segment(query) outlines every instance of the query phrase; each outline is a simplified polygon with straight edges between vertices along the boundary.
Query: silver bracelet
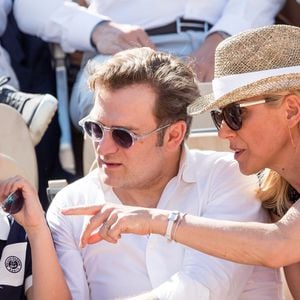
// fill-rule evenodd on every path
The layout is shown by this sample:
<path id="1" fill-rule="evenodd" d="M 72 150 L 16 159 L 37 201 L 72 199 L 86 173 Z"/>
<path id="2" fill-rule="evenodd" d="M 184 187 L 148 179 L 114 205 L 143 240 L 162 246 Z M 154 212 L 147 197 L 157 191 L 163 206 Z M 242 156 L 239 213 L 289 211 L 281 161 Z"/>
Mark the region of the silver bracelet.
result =
<path id="1" fill-rule="evenodd" d="M 176 226 L 172 235 L 172 241 L 173 239 L 176 243 L 176 233 L 179 226 L 184 218 L 187 214 L 188 213 L 185 213 L 181 216 L 180 217 L 178 221 L 177 220 Z"/>
<path id="2" fill-rule="evenodd" d="M 170 242 L 172 239 L 171 235 L 172 233 L 172 229 L 174 224 L 178 219 L 180 216 L 180 212 L 178 211 L 173 211 L 169 213 L 168 218 L 168 222 L 166 230 L 165 236 Z"/>

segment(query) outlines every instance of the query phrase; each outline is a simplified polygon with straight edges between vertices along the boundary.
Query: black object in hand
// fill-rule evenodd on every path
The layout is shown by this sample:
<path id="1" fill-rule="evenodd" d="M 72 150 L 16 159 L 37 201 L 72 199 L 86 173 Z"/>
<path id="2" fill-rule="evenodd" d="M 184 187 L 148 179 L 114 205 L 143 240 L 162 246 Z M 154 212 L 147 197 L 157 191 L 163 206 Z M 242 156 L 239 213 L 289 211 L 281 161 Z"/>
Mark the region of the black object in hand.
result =
<path id="1" fill-rule="evenodd" d="M 8 196 L 4 202 L 2 207 L 4 211 L 10 214 L 15 214 L 19 212 L 22 208 L 24 204 L 24 198 L 22 194 L 22 192 L 20 189 L 16 191 Z"/>

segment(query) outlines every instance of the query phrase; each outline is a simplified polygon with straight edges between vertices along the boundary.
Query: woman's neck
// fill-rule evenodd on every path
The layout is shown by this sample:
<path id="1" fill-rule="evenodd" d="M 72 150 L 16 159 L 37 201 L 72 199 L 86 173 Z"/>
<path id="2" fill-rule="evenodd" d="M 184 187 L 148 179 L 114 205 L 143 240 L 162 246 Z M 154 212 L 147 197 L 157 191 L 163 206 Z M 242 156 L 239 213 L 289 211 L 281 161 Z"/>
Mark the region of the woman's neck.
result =
<path id="1" fill-rule="evenodd" d="M 299 192 L 300 192 L 300 143 L 298 143 L 297 147 L 293 147 L 292 151 L 286 156 L 287 158 L 284 163 L 285 164 L 278 165 L 275 167 L 271 169 L 275 170 L 278 173 L 294 188 Z"/>

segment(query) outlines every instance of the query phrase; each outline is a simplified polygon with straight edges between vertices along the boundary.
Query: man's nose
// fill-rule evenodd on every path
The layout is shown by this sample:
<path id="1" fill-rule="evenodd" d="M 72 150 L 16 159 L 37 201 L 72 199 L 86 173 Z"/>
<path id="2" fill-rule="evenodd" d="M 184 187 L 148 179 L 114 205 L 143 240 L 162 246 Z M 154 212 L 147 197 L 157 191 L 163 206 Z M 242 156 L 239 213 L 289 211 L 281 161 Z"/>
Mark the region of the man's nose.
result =
<path id="1" fill-rule="evenodd" d="M 101 141 L 97 142 L 95 147 L 98 154 L 102 155 L 106 155 L 111 154 L 117 152 L 117 151 L 119 147 L 113 139 L 112 135 L 110 130 L 104 130 L 103 135 L 103 137 Z"/>

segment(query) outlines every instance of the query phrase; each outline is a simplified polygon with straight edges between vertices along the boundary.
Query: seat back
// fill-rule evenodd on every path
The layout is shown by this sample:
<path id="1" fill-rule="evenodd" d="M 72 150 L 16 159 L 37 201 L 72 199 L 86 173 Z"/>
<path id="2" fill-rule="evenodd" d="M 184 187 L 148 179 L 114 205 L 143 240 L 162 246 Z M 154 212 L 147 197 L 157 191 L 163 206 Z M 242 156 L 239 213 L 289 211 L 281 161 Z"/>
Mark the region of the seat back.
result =
<path id="1" fill-rule="evenodd" d="M 0 180 L 6 179 L 7 178 L 12 177 L 16 175 L 20 175 L 24 177 L 26 177 L 25 171 L 21 169 L 18 165 L 16 161 L 12 158 L 2 153 L 0 153 Z"/>
<path id="2" fill-rule="evenodd" d="M 83 174 L 85 175 L 89 173 L 93 168 L 96 165 L 95 160 L 95 155 L 94 151 L 93 144 L 90 138 L 85 138 L 83 142 Z"/>
<path id="3" fill-rule="evenodd" d="M 216 129 L 212 129 L 214 130 L 192 131 L 192 132 L 189 137 L 187 143 L 191 149 L 209 150 L 220 151 L 230 151 L 228 143 L 228 141 L 220 138 L 218 136 Z"/>
<path id="4" fill-rule="evenodd" d="M 37 189 L 38 186 L 38 177 L 37 164 L 35 152 L 27 126 L 19 113 L 13 108 L 9 106 L 4 104 L 0 104 L 0 120 L 1 124 L 0 129 L 0 153 L 10 157 L 17 164 L 18 168 L 24 177 L 28 179 Z"/>

